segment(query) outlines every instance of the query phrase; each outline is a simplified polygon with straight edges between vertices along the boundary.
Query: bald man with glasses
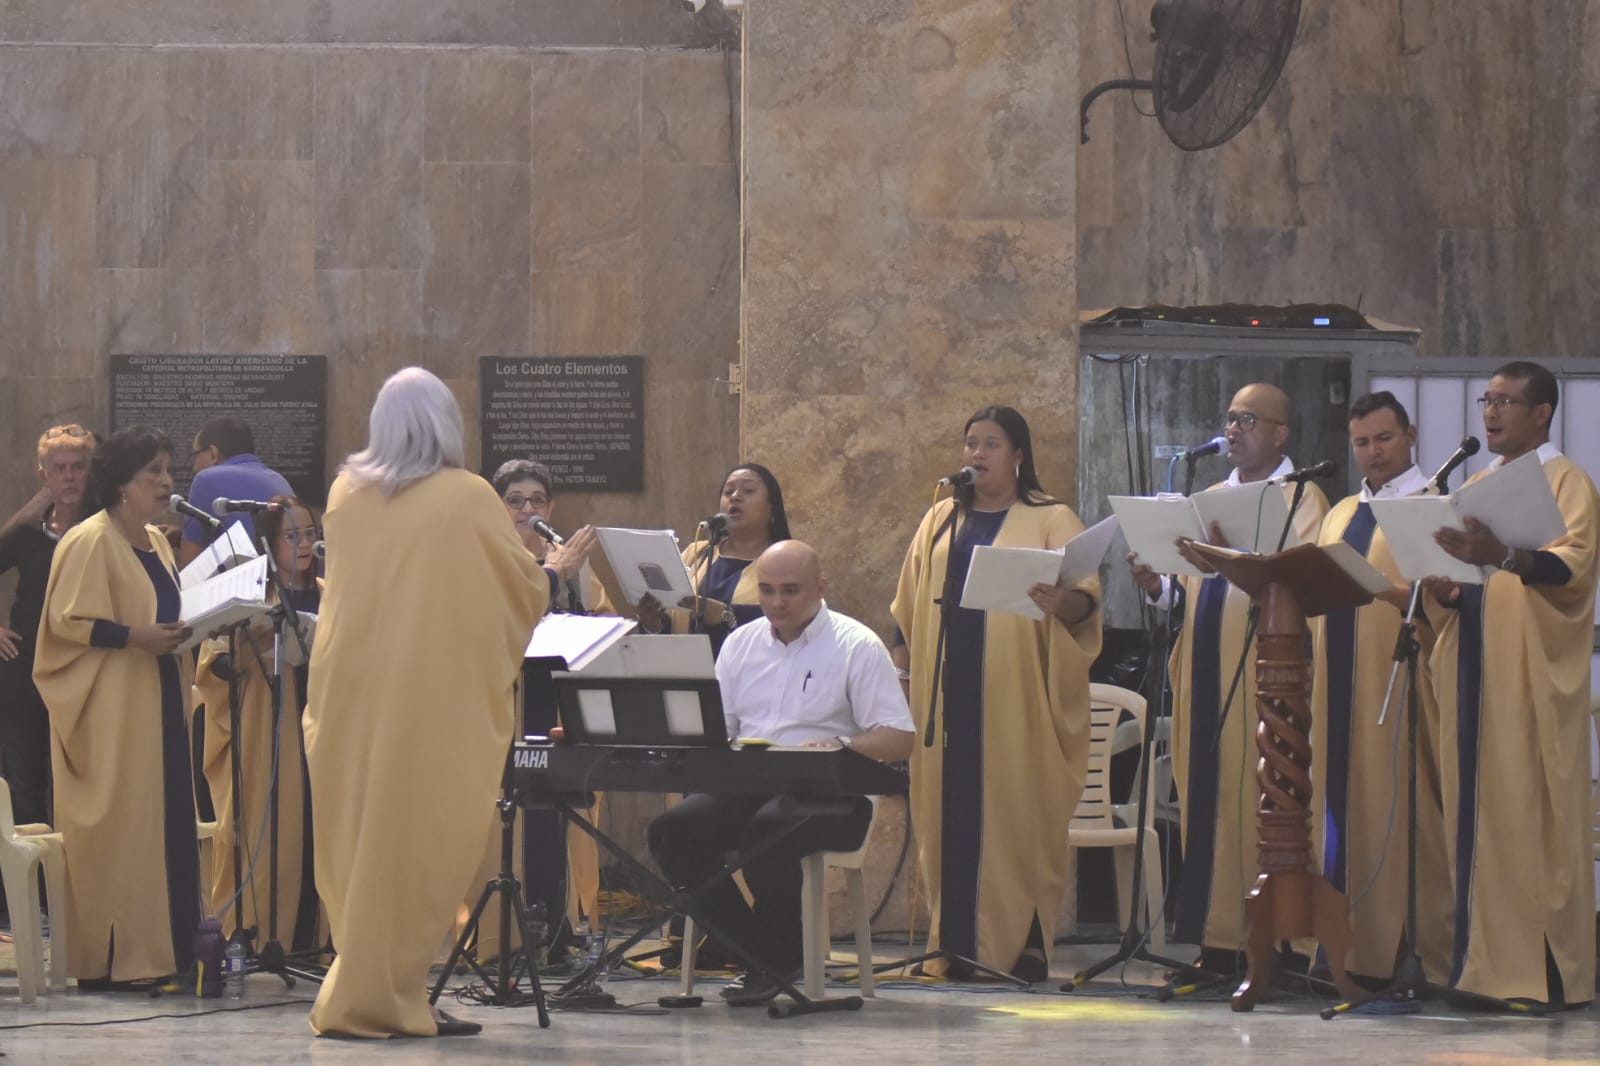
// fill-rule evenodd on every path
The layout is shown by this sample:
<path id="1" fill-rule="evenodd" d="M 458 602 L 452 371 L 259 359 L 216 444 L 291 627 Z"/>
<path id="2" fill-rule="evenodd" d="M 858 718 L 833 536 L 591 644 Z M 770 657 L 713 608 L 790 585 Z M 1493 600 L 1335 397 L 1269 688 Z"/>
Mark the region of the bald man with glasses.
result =
<path id="1" fill-rule="evenodd" d="M 1202 945 L 1202 965 L 1223 974 L 1238 971 L 1245 942 L 1244 897 L 1257 871 L 1255 822 L 1261 794 L 1255 775 L 1256 681 L 1252 658 L 1245 648 L 1249 596 L 1226 580 L 1180 540 L 1179 551 L 1206 576 L 1184 578 L 1175 586 L 1129 554 L 1133 579 L 1154 606 L 1183 612 L 1183 623 L 1168 664 L 1172 689 L 1172 767 L 1180 798 L 1184 869 L 1177 891 L 1176 940 Z M 1294 471 L 1295 465 L 1284 453 L 1292 422 L 1291 400 L 1278 386 L 1256 382 L 1237 391 L 1222 418 L 1227 457 L 1234 467 L 1228 478 L 1210 488 L 1256 483 Z M 1315 484 L 1308 484 L 1293 521 L 1295 543 L 1315 543 L 1330 503 Z M 1215 751 L 1212 747 L 1229 687 L 1241 657 L 1246 665 Z M 1212 543 L 1221 543 L 1221 530 L 1212 527 Z M 1293 486 L 1283 485 L 1286 503 L 1292 498 Z"/>

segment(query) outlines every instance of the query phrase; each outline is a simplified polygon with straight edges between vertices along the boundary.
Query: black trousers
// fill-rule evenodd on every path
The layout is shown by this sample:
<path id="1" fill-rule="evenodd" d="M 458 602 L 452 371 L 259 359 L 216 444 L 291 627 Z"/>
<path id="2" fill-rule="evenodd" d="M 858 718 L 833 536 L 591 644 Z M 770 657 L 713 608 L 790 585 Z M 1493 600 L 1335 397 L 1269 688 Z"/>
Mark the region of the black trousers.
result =
<path id="1" fill-rule="evenodd" d="M 804 818 L 774 846 L 741 868 L 755 904 L 751 907 L 731 879 L 723 879 L 700 900 L 708 917 L 759 957 L 773 973 L 786 974 L 798 969 L 803 961 L 801 904 L 802 882 L 800 858 L 818 851 L 846 851 L 860 846 L 871 820 L 870 800 L 858 796 L 850 813 Z M 677 887 L 695 888 L 723 868 L 727 851 L 750 851 L 796 822 L 779 813 L 776 797 L 693 794 L 652 821 L 647 834 L 651 852 L 667 880 Z"/>
<path id="2" fill-rule="evenodd" d="M 32 680 L 32 648 L 24 648 L 16 659 L 0 664 L 0 762 L 5 780 L 9 784 L 16 824 L 52 823 L 52 778 L 49 715 L 44 703 Z"/>

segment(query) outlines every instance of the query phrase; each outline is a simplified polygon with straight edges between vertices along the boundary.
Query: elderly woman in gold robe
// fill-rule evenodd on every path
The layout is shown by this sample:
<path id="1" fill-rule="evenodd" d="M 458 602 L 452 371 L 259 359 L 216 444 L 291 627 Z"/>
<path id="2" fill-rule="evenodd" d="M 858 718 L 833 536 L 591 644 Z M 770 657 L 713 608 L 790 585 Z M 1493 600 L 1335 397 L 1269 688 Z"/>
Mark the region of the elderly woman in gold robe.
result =
<path id="1" fill-rule="evenodd" d="M 413 366 L 397 372 L 384 384 L 371 411 L 369 446 L 348 458 L 331 489 L 324 522 L 328 569 L 310 675 L 304 734 L 312 791 L 316 881 L 338 953 L 309 1018 L 315 1032 L 360 1037 L 465 1035 L 482 1028 L 431 1009 L 426 978 L 496 821 L 496 802 L 514 728 L 513 689 L 530 635 L 558 581 L 575 575 L 594 537 L 582 532 L 539 564 L 519 541 L 490 483 L 465 470 L 461 411 L 443 381 Z"/>

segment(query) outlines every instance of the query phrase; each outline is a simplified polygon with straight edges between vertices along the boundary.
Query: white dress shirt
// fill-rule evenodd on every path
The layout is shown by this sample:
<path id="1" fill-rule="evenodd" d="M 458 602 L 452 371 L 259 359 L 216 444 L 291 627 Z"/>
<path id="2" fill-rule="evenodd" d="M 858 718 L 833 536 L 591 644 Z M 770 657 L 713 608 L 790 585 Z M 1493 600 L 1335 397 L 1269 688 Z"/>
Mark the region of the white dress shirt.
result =
<path id="1" fill-rule="evenodd" d="M 1536 449 L 1542 466 L 1555 458 L 1563 454 L 1558 447 L 1551 442 L 1547 441 Z M 1507 462 L 1505 456 L 1497 456 L 1489 463 L 1488 470 L 1497 470 Z"/>
<path id="2" fill-rule="evenodd" d="M 1374 493 L 1365 477 L 1362 478 L 1359 498 L 1360 502 L 1369 502 L 1374 499 L 1387 499 L 1408 497 L 1422 493 L 1429 485 L 1429 479 L 1414 463 L 1408 470 L 1392 479 Z"/>
<path id="3" fill-rule="evenodd" d="M 725 642 L 716 663 L 729 739 L 760 739 L 786 746 L 853 736 L 883 726 L 910 732 L 915 728 L 887 648 L 872 630 L 851 618 L 830 611 L 825 602 L 803 632 L 787 645 L 777 638 L 771 624 L 764 619 L 735 629 Z"/>

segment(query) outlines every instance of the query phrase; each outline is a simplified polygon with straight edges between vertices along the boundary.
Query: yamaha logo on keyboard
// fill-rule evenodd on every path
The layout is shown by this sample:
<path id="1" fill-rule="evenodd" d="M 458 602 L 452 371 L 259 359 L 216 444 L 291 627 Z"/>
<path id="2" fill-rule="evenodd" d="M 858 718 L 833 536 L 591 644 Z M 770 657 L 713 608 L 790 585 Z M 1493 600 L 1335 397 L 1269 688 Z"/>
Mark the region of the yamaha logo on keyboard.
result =
<path id="1" fill-rule="evenodd" d="M 522 748 L 514 751 L 514 765 L 520 769 L 548 769 L 549 750 L 544 749 Z"/>

